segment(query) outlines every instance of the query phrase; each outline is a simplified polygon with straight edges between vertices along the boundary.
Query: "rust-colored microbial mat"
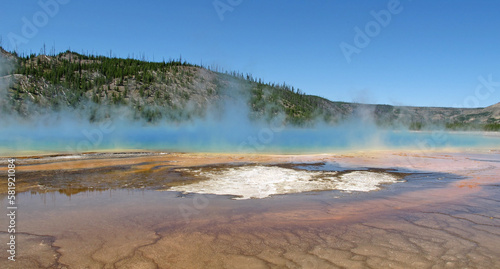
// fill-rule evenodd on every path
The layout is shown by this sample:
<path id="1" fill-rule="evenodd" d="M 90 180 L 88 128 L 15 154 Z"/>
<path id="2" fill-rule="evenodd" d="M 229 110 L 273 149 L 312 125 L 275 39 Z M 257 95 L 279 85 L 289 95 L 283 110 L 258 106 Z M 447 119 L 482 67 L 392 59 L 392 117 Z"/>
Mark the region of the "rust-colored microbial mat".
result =
<path id="1" fill-rule="evenodd" d="M 0 268 L 500 268 L 500 154 L 494 151 L 472 152 L 429 153 L 380 151 L 345 155 L 305 155 L 295 156 L 208 154 L 161 154 L 157 153 L 87 154 L 76 156 L 27 157 L 17 159 L 18 196 L 17 262 L 8 262 L 6 249 L 7 233 L 0 233 L 3 249 L 0 253 Z M 216 179 L 218 174 L 225 176 L 224 181 L 217 181 L 223 190 L 235 171 L 243 171 L 247 177 L 243 183 L 249 188 L 262 187 L 257 192 L 240 196 L 223 191 L 217 196 L 201 183 Z M 342 189 L 344 182 L 338 178 L 347 175 L 383 175 L 385 180 L 371 189 Z M 268 189 L 264 181 L 251 181 L 253 167 L 282 177 L 290 173 L 299 179 L 305 191 L 293 187 L 293 182 L 275 179 Z M 5 181 L 0 189 L 4 206 L 7 202 Z M 7 227 L 6 212 L 3 206 L 0 226 Z M 307 188 L 307 179 L 315 186 L 328 186 L 324 189 Z M 269 192 L 269 188 L 284 189 L 284 194 Z M 197 190 L 198 194 L 181 190 Z"/>

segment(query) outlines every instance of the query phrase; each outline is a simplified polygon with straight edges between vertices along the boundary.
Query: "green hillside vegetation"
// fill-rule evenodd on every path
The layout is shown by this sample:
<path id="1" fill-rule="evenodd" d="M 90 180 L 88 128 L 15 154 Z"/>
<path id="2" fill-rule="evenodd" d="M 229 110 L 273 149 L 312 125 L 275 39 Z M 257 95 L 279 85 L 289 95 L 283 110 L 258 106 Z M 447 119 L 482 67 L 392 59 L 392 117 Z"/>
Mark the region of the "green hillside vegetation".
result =
<path id="1" fill-rule="evenodd" d="M 285 84 L 280 85 L 258 81 L 251 76 L 232 72 L 221 73 L 177 60 L 155 62 L 133 59 L 112 58 L 101 56 L 85 55 L 69 51 L 56 55 L 38 55 L 16 56 L 15 68 L 10 74 L 15 76 L 16 82 L 10 89 L 10 104 L 19 114 L 29 117 L 31 104 L 58 110 L 63 107 L 82 108 L 91 102 L 102 106 L 128 106 L 134 110 L 136 119 L 142 118 L 152 122 L 164 119 L 181 121 L 195 117 L 202 117 L 208 104 L 227 95 L 234 95 L 228 91 L 248 90 L 242 96 L 250 94 L 248 102 L 253 119 L 265 118 L 269 120 L 279 114 L 284 114 L 289 123 L 298 125 L 305 124 L 322 113 L 318 108 L 318 100 L 323 98 L 308 95 Z M 95 114 L 91 114 L 89 120 L 98 120 Z M 186 107 L 191 99 L 190 108 Z"/>
<path id="2" fill-rule="evenodd" d="M 162 121 L 180 122 L 206 116 L 207 108 L 211 106 L 223 106 L 224 101 L 233 98 L 244 98 L 249 107 L 249 117 L 253 120 L 271 120 L 278 116 L 283 116 L 288 124 L 299 126 L 308 126 L 318 122 L 333 124 L 362 115 L 372 117 L 376 124 L 390 128 L 402 127 L 418 130 L 434 127 L 438 125 L 454 130 L 476 130 L 499 131 L 500 117 L 497 109 L 466 109 L 399 107 L 387 105 L 371 105 L 330 101 L 324 98 L 306 94 L 301 90 L 285 84 L 266 83 L 247 74 L 235 72 L 222 72 L 216 68 L 211 68 L 187 63 L 181 59 L 156 62 L 127 58 L 127 59 L 84 54 L 68 51 L 62 53 L 49 55 L 42 54 L 19 55 L 7 52 L 0 48 L 4 65 L 8 64 L 11 68 L 0 70 L 2 80 L 10 82 L 7 98 L 0 103 L 3 113 L 13 111 L 27 118 L 41 111 L 58 111 L 69 108 L 81 111 L 89 121 L 98 121 L 111 116 L 110 111 L 119 107 L 130 108 L 134 120 L 144 120 L 153 124 Z"/>

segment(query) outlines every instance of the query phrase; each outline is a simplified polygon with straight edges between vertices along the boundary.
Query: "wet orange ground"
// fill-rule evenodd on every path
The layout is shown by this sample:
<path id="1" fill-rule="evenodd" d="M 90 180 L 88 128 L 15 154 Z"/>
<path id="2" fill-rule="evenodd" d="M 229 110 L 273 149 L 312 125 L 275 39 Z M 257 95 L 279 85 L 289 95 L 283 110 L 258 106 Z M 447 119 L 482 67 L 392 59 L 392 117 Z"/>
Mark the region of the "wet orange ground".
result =
<path id="1" fill-rule="evenodd" d="M 214 154 L 169 154 L 165 155 L 91 158 L 79 160 L 43 159 L 17 159 L 19 190 L 24 191 L 18 197 L 17 262 L 8 262 L 6 250 L 0 252 L 0 268 L 500 268 L 500 153 L 495 151 L 471 152 L 390 152 L 380 151 L 341 155 L 278 156 Z M 355 167 L 404 168 L 427 173 L 415 174 L 409 182 L 394 184 L 378 192 L 345 194 L 332 191 L 275 196 L 270 198 L 237 201 L 225 196 L 186 194 L 163 191 L 178 181 L 190 180 L 171 172 L 173 168 L 222 163 L 246 162 L 251 163 L 315 162 L 332 161 L 341 165 Z M 5 205 L 1 213 L 1 227 L 7 227 Z M 1 232 L 0 242 L 7 242 L 7 233 Z M 0 189 L 5 194 L 5 184 Z"/>

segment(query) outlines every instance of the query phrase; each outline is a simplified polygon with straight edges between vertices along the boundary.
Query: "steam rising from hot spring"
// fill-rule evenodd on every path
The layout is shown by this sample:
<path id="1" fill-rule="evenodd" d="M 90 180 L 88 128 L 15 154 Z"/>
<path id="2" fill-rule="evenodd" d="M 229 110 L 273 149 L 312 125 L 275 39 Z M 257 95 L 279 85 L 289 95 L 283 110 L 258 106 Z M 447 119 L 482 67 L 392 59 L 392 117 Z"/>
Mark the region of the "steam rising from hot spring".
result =
<path id="1" fill-rule="evenodd" d="M 129 112 L 125 109 L 115 111 L 110 118 L 102 122 L 89 123 L 87 119 L 79 117 L 76 112 L 66 111 L 62 113 L 53 113 L 33 120 L 17 119 L 13 117 L 3 117 L 0 121 L 0 156 L 13 156 L 22 155 L 25 151 L 37 152 L 78 154 L 83 152 L 96 151 L 148 150 L 157 151 L 252 153 L 331 153 L 354 150 L 407 149 L 428 150 L 452 147 L 465 148 L 497 148 L 500 144 L 500 137 L 477 134 L 439 131 L 413 132 L 404 129 L 394 130 L 382 129 L 372 123 L 355 118 L 335 126 L 319 123 L 314 126 L 302 128 L 285 125 L 279 116 L 271 122 L 249 120 L 246 108 L 227 107 L 223 114 L 179 123 L 163 122 L 152 124 L 130 120 L 125 115 Z"/>
<path id="2" fill-rule="evenodd" d="M 395 130 L 380 129 L 372 120 L 373 111 L 359 111 L 350 119 L 333 126 L 320 121 L 305 128 L 291 126 L 286 123 L 284 115 L 275 115 L 273 120 L 250 120 L 248 104 L 249 92 L 238 85 L 232 85 L 218 103 L 208 108 L 205 117 L 177 122 L 163 120 L 153 124 L 134 119 L 134 112 L 130 108 L 107 105 L 100 106 L 90 102 L 77 109 L 62 107 L 60 112 L 30 104 L 27 116 L 21 116 L 3 106 L 8 100 L 8 87 L 14 76 L 0 77 L 0 106 L 4 111 L 0 120 L 0 156 L 14 156 L 44 153 L 65 153 L 76 154 L 92 151 L 151 150 L 156 151 L 255 153 L 329 153 L 341 150 L 357 150 L 407 148 L 423 150 L 450 147 L 498 148 L 500 137 L 488 137 L 476 134 L 452 133 L 442 132 L 411 132 L 403 128 Z M 93 123 L 89 122 L 90 111 L 95 111 L 99 114 L 106 115 L 103 120 Z M 12 67 L 0 60 L 0 74 L 5 75 Z"/>

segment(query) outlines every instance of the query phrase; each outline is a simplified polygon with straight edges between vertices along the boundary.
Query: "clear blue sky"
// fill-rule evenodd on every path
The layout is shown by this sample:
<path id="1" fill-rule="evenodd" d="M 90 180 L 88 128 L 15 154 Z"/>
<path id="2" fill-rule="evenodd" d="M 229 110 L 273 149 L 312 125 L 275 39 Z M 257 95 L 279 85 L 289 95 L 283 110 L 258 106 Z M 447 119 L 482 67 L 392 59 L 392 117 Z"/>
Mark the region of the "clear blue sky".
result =
<path id="1" fill-rule="evenodd" d="M 486 106 L 500 102 L 500 84 L 489 89 L 483 88 L 476 94 L 479 75 L 487 79 L 491 75 L 494 82 L 500 81 L 500 1 L 463 1 L 401 0 L 397 14 L 393 13 L 387 26 L 380 26 L 378 33 L 374 27 L 368 44 L 352 55 L 349 64 L 340 47 L 341 42 L 354 46 L 355 27 L 359 27 L 364 34 L 366 25 L 376 26 L 371 11 L 388 10 L 389 0 L 344 1 L 234 0 L 219 0 L 233 9 L 219 16 L 211 0 L 171 1 L 95 1 L 60 0 L 59 11 L 49 14 L 35 1 L 14 1 L 0 0 L 0 32 L 3 46 L 10 50 L 14 48 L 8 37 L 14 34 L 24 38 L 17 48 L 21 52 L 38 52 L 45 42 L 48 51 L 54 44 L 57 52 L 68 49 L 108 55 L 111 49 L 114 55 L 121 57 L 144 54 L 151 60 L 157 60 L 182 57 L 192 63 L 216 64 L 226 69 L 250 73 L 267 81 L 286 82 L 308 93 L 322 96 L 332 100 L 419 106 Z M 30 23 L 37 22 L 36 33 L 23 34 L 24 18 Z M 40 0 L 49 2 L 58 0 Z"/>

